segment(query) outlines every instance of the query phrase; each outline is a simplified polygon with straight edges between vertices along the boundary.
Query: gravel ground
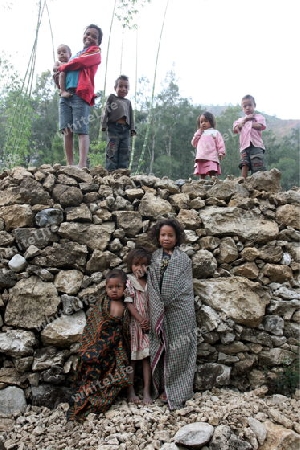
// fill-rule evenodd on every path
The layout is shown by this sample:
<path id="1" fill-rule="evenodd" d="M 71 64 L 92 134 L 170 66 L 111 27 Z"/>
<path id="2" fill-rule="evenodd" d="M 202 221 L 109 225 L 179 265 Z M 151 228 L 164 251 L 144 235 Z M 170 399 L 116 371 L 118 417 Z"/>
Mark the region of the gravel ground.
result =
<path id="1" fill-rule="evenodd" d="M 83 423 L 67 422 L 65 416 L 69 404 L 60 404 L 54 411 L 44 407 L 28 406 L 23 414 L 8 418 L 2 418 L 8 429 L 3 435 L 3 439 L 0 443 L 0 449 L 13 450 L 70 450 L 77 449 L 84 450 L 88 449 L 103 450 L 151 450 L 163 448 L 164 444 L 173 442 L 175 433 L 185 425 L 196 422 L 206 422 L 216 427 L 220 425 L 229 426 L 232 433 L 250 444 L 253 449 L 259 448 L 255 434 L 249 426 L 249 417 L 254 418 L 263 424 L 269 421 L 300 434 L 299 416 L 300 396 L 298 390 L 292 398 L 276 394 L 272 396 L 266 396 L 264 387 L 253 391 L 243 393 L 229 389 L 216 389 L 200 393 L 196 393 L 192 399 L 188 401 L 183 409 L 174 411 L 169 411 L 166 405 L 158 401 L 148 406 L 128 404 L 124 399 L 120 399 L 111 409 L 104 414 L 90 414 Z"/>

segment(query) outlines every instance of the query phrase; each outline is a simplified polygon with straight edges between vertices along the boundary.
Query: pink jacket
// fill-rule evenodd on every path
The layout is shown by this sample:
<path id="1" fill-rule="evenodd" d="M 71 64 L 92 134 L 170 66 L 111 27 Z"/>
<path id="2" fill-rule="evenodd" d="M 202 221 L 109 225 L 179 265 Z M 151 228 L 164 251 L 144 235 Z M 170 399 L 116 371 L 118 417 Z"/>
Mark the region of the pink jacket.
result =
<path id="1" fill-rule="evenodd" d="M 252 126 L 252 121 L 248 121 L 243 125 L 242 129 L 238 131 L 239 136 L 240 148 L 240 152 L 249 147 L 251 142 L 255 147 L 259 147 L 265 149 L 262 138 L 262 131 L 266 129 L 266 121 L 264 117 L 260 114 L 254 114 L 254 118 L 255 122 L 259 123 L 263 126 L 261 130 L 255 130 Z M 239 119 L 235 121 L 233 125 L 233 130 L 241 121 L 242 123 L 243 118 L 239 118 Z"/>
<path id="2" fill-rule="evenodd" d="M 219 163 L 219 155 L 226 155 L 226 149 L 224 141 L 220 132 L 212 128 L 209 129 L 202 132 L 199 128 L 195 133 L 191 142 L 192 146 L 197 148 L 195 160 L 208 160 L 213 161 Z"/>

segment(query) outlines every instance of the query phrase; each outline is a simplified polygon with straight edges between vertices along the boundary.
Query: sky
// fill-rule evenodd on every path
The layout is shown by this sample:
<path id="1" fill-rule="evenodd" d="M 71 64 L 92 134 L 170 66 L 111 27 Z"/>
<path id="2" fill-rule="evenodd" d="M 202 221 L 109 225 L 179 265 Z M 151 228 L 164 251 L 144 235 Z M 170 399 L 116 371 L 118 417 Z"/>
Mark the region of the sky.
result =
<path id="1" fill-rule="evenodd" d="M 284 119 L 300 119 L 300 101 L 299 26 L 300 0 L 253 0 L 246 2 L 235 0 L 169 0 L 161 42 L 156 79 L 156 92 L 160 91 L 167 72 L 174 71 L 181 97 L 189 98 L 193 104 L 206 105 L 239 105 L 244 94 L 254 95 L 258 111 Z M 107 52 L 110 26 L 114 0 L 88 0 L 85 6 L 82 0 L 47 0 L 49 15 L 45 9 L 38 38 L 36 73 L 40 74 L 53 67 L 53 53 L 59 44 L 68 44 L 74 54 L 82 49 L 82 38 L 85 27 L 93 22 L 103 29 L 103 41 L 101 46 L 102 58 L 95 81 L 97 91 L 104 88 L 107 57 L 106 94 L 113 92 L 114 81 L 120 73 L 128 74 L 132 88 L 128 97 L 134 93 L 135 75 L 148 78 L 152 87 L 160 34 L 167 0 L 152 0 L 141 7 L 137 18 L 138 30 L 122 30 L 121 23 L 116 19 L 113 25 L 109 52 Z M 34 40 L 38 13 L 37 0 L 0 0 L 0 56 L 9 60 L 22 77 L 27 69 Z M 135 68 L 136 52 L 138 64 Z"/>

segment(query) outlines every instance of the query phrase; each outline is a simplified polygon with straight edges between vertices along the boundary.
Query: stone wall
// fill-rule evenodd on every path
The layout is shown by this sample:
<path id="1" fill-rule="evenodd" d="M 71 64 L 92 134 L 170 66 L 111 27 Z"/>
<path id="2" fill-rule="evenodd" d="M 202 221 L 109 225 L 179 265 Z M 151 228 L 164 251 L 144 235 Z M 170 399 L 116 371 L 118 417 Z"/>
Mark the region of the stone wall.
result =
<path id="1" fill-rule="evenodd" d="M 109 174 L 101 167 L 85 170 L 57 165 L 29 169 L 17 168 L 0 175 L 0 403 L 0 412 L 13 402 L 19 408 L 29 403 L 42 404 L 52 407 L 65 400 L 70 379 L 75 368 L 77 343 L 85 325 L 87 311 L 104 289 L 104 274 L 111 267 L 125 268 L 124 260 L 129 250 L 138 245 L 151 247 L 146 232 L 159 217 L 176 216 L 185 227 L 186 243 L 181 247 L 191 257 L 193 265 L 197 330 L 190 330 L 198 335 L 198 363 L 195 385 L 196 390 L 210 389 L 214 386 L 229 386 L 244 390 L 261 386 L 271 377 L 296 360 L 299 342 L 300 266 L 300 192 L 299 187 L 283 193 L 280 187 L 280 174 L 276 169 L 255 174 L 247 179 L 229 177 L 225 180 L 173 180 L 143 175 L 130 175 L 129 171 L 122 170 Z M 174 345 L 180 345 L 180 337 Z"/>

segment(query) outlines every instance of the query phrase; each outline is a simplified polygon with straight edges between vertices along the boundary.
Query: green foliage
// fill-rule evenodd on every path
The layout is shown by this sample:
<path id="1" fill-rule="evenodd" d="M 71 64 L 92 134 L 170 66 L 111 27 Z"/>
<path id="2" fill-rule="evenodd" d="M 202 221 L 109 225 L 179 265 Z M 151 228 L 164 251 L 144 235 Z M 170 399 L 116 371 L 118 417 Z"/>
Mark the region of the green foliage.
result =
<path id="1" fill-rule="evenodd" d="M 5 132 L 5 140 L 3 152 L 3 166 L 9 168 L 21 165 L 27 165 L 30 159 L 30 143 L 32 131 L 32 118 L 35 117 L 35 114 L 30 96 L 24 93 L 19 89 L 11 90 L 6 98 L 6 104 L 5 113 L 6 117 Z"/>
<path id="2" fill-rule="evenodd" d="M 88 157 L 89 159 L 90 167 L 102 166 L 105 167 L 105 154 L 106 142 L 104 141 L 95 141 L 90 143 L 90 151 Z"/>
<path id="3" fill-rule="evenodd" d="M 150 0 L 117 0 L 117 6 L 115 14 L 116 18 L 121 22 L 123 28 L 133 29 L 137 27 L 137 23 L 134 21 L 137 16 L 139 11 L 138 7 L 143 7 L 146 3 L 150 3 Z"/>
<path id="4" fill-rule="evenodd" d="M 297 359 L 291 364 L 278 369 L 276 372 L 268 373 L 266 377 L 267 381 L 268 391 L 268 395 L 279 394 L 287 396 L 290 396 L 294 394 L 296 389 L 300 388 L 299 358 Z"/>
<path id="5" fill-rule="evenodd" d="M 190 99 L 181 97 L 174 71 L 169 71 L 159 93 L 152 98 L 150 82 L 146 78 L 139 80 L 139 89 L 135 97 L 136 110 L 135 115 L 137 135 L 134 139 L 134 150 L 132 154 L 131 167 L 132 173 L 152 173 L 160 177 L 167 176 L 173 179 L 196 177 L 193 172 L 195 150 L 190 143 L 196 128 L 197 117 L 208 107 L 193 104 Z M 58 131 L 58 94 L 53 82 L 51 73 L 47 71 L 37 77 L 36 87 L 30 96 L 21 91 L 21 83 L 16 74 L 12 74 L 14 83 L 3 85 L 0 95 L 0 168 L 22 165 L 35 165 L 60 163 L 65 164 L 65 159 L 62 136 Z M 299 184 L 299 127 L 291 130 L 289 134 L 279 138 L 273 131 L 267 130 L 263 134 L 266 147 L 266 161 L 268 170 L 276 166 L 282 173 L 281 185 L 285 190 Z M 241 113 L 239 105 L 225 109 L 211 107 L 207 108 L 216 115 L 218 130 L 222 133 L 226 146 L 227 154 L 221 165 L 223 179 L 228 175 L 240 176 L 238 136 L 232 133 L 232 124 Z M 99 92 L 90 121 L 90 146 L 89 157 L 90 167 L 101 165 L 105 167 L 105 153 L 106 141 L 100 126 L 102 111 L 103 92 Z M 78 145 L 75 137 L 74 142 L 76 158 Z M 7 62 L 0 60 L 3 69 L 7 67 Z"/>

